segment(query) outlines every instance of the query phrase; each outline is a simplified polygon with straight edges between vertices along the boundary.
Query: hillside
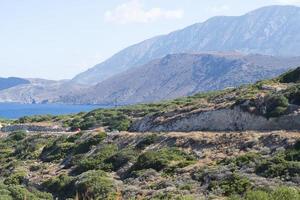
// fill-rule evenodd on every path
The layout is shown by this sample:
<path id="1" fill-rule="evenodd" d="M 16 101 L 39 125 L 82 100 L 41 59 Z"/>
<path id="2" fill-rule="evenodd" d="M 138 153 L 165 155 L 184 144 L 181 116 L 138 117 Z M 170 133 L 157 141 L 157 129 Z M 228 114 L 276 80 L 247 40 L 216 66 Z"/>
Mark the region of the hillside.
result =
<path id="1" fill-rule="evenodd" d="M 254 54 L 247 55 L 235 53 L 203 53 L 201 54 L 171 54 L 159 59 L 150 62 L 143 66 L 137 67 L 110 78 L 74 96 L 66 95 L 60 99 L 61 102 L 69 103 L 90 104 L 113 105 L 113 104 L 122 105 L 141 103 L 154 102 L 192 95 L 201 92 L 219 90 L 230 87 L 236 87 L 245 84 L 253 83 L 259 80 L 272 78 L 277 76 L 293 67 L 300 65 L 300 57 L 277 57 Z"/>
<path id="2" fill-rule="evenodd" d="M 60 97 L 66 95 L 66 94 L 73 95 L 80 92 L 82 90 L 87 88 L 87 86 L 80 85 L 75 83 L 71 83 L 68 81 L 57 81 L 38 79 L 27 79 L 30 81 L 26 84 L 16 85 L 12 87 L 4 89 L 0 91 L 0 102 L 8 102 L 29 103 L 27 104 L 36 103 L 50 103 L 57 102 Z"/>
<path id="3" fill-rule="evenodd" d="M 10 78 L 0 78 L 0 91 L 3 90 L 14 87 L 20 85 L 29 84 L 30 82 L 30 81 L 25 79 L 13 77 L 8 77 Z"/>
<path id="4" fill-rule="evenodd" d="M 298 200 L 300 196 L 300 98 L 300 67 L 273 79 L 260 81 L 254 84 L 242 86 L 238 88 L 206 93 L 200 93 L 193 96 L 152 104 L 141 104 L 110 109 L 100 109 L 85 113 L 61 116 L 32 116 L 9 121 L 1 120 L 0 145 L 0 199 L 32 199 L 36 200 L 95 199 L 111 200 L 116 199 L 196 200 L 200 199 L 247 200 Z"/>
<path id="5" fill-rule="evenodd" d="M 93 85 L 133 67 L 141 66 L 155 59 L 161 58 L 169 54 L 184 53 L 196 53 L 206 51 L 237 51 L 245 53 L 255 53 L 279 56 L 296 56 L 300 55 L 300 38 L 298 31 L 300 28 L 300 8 L 291 6 L 271 6 L 256 10 L 241 16 L 233 17 L 214 17 L 202 23 L 198 23 L 180 30 L 171 33 L 167 35 L 158 36 L 129 47 L 117 53 L 109 59 L 78 75 L 73 80 L 74 82 Z"/>
<path id="6" fill-rule="evenodd" d="M 298 200 L 300 196 L 299 179 L 299 152 L 300 132 L 234 132 L 228 133 L 220 132 L 162 133 L 158 134 L 148 133 L 131 133 L 123 132 L 106 134 L 102 132 L 87 132 L 56 134 L 34 133 L 14 132 L 0 138 L 1 151 L 0 164 L 1 190 L 0 199 L 31 199 L 35 200 L 96 199 L 110 200 L 121 199 L 127 200 L 132 199 L 182 200 L 215 199 L 241 200 L 250 195 L 249 200 L 255 200 L 262 196 L 269 200 L 277 200 L 279 195 L 281 200 Z"/>

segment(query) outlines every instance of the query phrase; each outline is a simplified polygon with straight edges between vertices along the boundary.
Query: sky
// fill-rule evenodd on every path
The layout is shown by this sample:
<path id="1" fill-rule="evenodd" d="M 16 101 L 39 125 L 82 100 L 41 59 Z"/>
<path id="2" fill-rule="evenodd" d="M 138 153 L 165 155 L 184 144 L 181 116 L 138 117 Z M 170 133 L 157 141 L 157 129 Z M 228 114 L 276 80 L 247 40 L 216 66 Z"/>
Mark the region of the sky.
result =
<path id="1" fill-rule="evenodd" d="M 103 61 L 124 48 L 154 36 L 168 33 L 195 23 L 202 22 L 211 17 L 223 15 L 235 16 L 244 14 L 249 11 L 265 6 L 279 4 L 300 6 L 300 0 L 216 0 L 212 1 L 200 0 L 95 0 L 0 0 L 0 77 L 8 77 L 41 78 L 57 80 L 64 79 L 69 79 Z"/>

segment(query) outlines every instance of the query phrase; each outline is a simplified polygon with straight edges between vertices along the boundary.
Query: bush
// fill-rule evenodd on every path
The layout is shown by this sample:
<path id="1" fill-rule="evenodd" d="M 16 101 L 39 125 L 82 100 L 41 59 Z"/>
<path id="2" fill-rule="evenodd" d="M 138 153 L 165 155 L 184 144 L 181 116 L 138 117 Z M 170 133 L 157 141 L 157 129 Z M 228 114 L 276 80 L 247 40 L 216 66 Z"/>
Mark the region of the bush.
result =
<path id="1" fill-rule="evenodd" d="M 26 133 L 25 131 L 18 131 L 14 132 L 10 134 L 9 135 L 9 139 L 13 140 L 14 141 L 19 141 L 25 139 L 27 134 Z"/>
<path id="2" fill-rule="evenodd" d="M 143 149 L 148 146 L 152 144 L 157 140 L 158 136 L 156 134 L 152 134 L 150 135 L 149 135 L 145 137 L 140 141 L 138 143 L 136 146 L 137 149 Z"/>
<path id="3" fill-rule="evenodd" d="M 270 196 L 267 192 L 258 190 L 259 191 L 248 191 L 245 196 L 245 199 L 248 200 L 270 200 Z"/>
<path id="4" fill-rule="evenodd" d="M 3 200 L 22 200 L 26 199 L 35 200 L 53 200 L 53 198 L 51 194 L 43 192 L 41 192 L 35 189 L 30 188 L 30 191 L 26 188 L 24 186 L 18 185 L 11 185 L 5 186 L 7 185 L 0 184 L 0 199 Z"/>
<path id="5" fill-rule="evenodd" d="M 300 198 L 300 193 L 299 189 L 294 188 L 290 187 L 278 187 L 280 188 L 276 188 L 272 191 L 271 191 L 251 190 L 247 191 L 243 198 L 240 196 L 232 196 L 228 199 L 231 200 L 299 200 Z"/>
<path id="6" fill-rule="evenodd" d="M 251 182 L 247 178 L 239 176 L 238 174 L 234 173 L 233 172 L 230 176 L 224 177 L 225 178 L 219 181 L 212 181 L 209 186 L 209 190 L 215 190 L 219 188 L 223 191 L 226 196 L 229 196 L 235 194 L 239 194 L 241 195 L 251 188 Z"/>
<path id="7" fill-rule="evenodd" d="M 55 177 L 44 182 L 43 185 L 44 189 L 49 192 L 53 193 L 55 196 L 60 198 L 63 199 L 71 198 L 75 196 L 75 190 L 74 186 L 75 182 L 74 178 L 71 177 L 64 174 L 57 177 Z"/>
<path id="8" fill-rule="evenodd" d="M 113 166 L 110 168 L 114 171 L 116 171 L 122 167 L 129 162 L 134 162 L 136 159 L 138 155 L 138 154 L 135 150 L 131 149 L 127 149 L 120 151 L 107 159 L 104 161 L 107 165 L 108 166 Z"/>
<path id="9" fill-rule="evenodd" d="M 104 171 L 98 170 L 96 171 L 89 171 L 82 174 L 78 177 L 76 182 L 75 185 L 77 193 L 79 199 L 109 199 L 113 200 L 116 199 L 117 194 L 117 190 L 115 185 L 114 185 L 113 181 Z"/>
<path id="10" fill-rule="evenodd" d="M 99 169 L 108 170 L 112 168 L 112 167 L 110 164 L 103 162 L 118 152 L 116 151 L 118 150 L 116 145 L 104 145 L 99 149 L 93 154 L 88 157 L 84 158 L 80 160 L 76 163 L 76 167 L 74 171 L 76 173 L 81 173 L 90 170 L 94 170 Z"/>
<path id="11" fill-rule="evenodd" d="M 74 143 L 68 142 L 66 137 L 60 137 L 50 144 L 43 148 L 42 153 L 41 151 L 40 159 L 45 162 L 49 162 L 59 160 L 65 158 L 67 154 L 71 152 L 73 147 L 74 147 Z"/>
<path id="12" fill-rule="evenodd" d="M 40 136 L 38 137 L 33 137 L 35 136 L 27 138 L 24 140 L 16 144 L 15 150 L 13 155 L 20 159 L 34 159 L 38 158 L 41 152 L 41 150 L 45 145 L 49 143 L 49 139 L 48 138 L 44 138 Z"/>
<path id="13" fill-rule="evenodd" d="M 299 200 L 300 198 L 300 191 L 294 188 L 288 187 L 280 187 L 273 191 L 270 196 L 272 200 Z"/>
<path id="14" fill-rule="evenodd" d="M 261 156 L 259 154 L 255 153 L 247 153 L 245 154 L 234 158 L 226 159 L 225 159 L 219 162 L 219 164 L 228 165 L 234 165 L 238 167 L 241 167 L 249 165 L 249 164 L 259 162 L 261 160 Z"/>
<path id="15" fill-rule="evenodd" d="M 22 184 L 25 180 L 25 178 L 27 174 L 25 172 L 19 171 L 21 172 L 16 172 L 12 174 L 7 178 L 4 180 L 4 184 L 9 185 L 18 185 Z"/>
<path id="16" fill-rule="evenodd" d="M 171 162 L 176 161 L 179 163 L 185 161 L 191 161 L 195 159 L 194 157 L 176 148 L 166 148 L 156 151 L 149 151 L 142 154 L 138 157 L 137 162 L 133 165 L 132 170 L 138 170 L 149 169 L 151 168 L 156 170 L 159 171 L 165 168 L 171 164 Z"/>
<path id="17" fill-rule="evenodd" d="M 266 117 L 270 118 L 271 117 L 278 117 L 284 114 L 288 107 L 289 103 L 288 99 L 285 96 L 281 95 L 272 95 L 268 97 L 266 101 Z"/>
<path id="18" fill-rule="evenodd" d="M 269 159 L 263 161 L 257 165 L 256 169 L 256 173 L 261 176 L 274 178 L 275 177 L 280 177 L 285 179 L 291 177 L 299 176 L 300 174 L 300 162 L 296 162 L 290 161 L 285 160 L 285 155 L 284 153 L 280 153 Z"/>
<path id="19" fill-rule="evenodd" d="M 86 153 L 91 150 L 91 147 L 98 144 L 106 138 L 106 133 L 102 132 L 101 132 L 97 134 L 84 140 L 84 141 L 80 143 L 76 146 L 74 148 L 74 153 L 77 154 L 81 154 Z"/>

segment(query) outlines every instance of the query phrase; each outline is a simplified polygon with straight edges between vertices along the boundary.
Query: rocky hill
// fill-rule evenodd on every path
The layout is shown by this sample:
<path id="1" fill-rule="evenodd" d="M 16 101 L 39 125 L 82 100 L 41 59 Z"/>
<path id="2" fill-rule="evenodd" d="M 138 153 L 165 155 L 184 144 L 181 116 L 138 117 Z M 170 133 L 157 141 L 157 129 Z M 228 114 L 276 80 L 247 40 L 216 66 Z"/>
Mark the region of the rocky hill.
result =
<path id="1" fill-rule="evenodd" d="M 172 99 L 184 96 L 189 96 L 201 92 L 219 90 L 230 87 L 236 87 L 245 84 L 253 83 L 259 80 L 267 79 L 275 77 L 296 66 L 300 66 L 300 57 L 277 57 L 254 54 L 247 55 L 236 53 L 203 53 L 201 54 L 172 54 L 150 62 L 145 65 L 134 68 L 118 75 L 112 77 L 74 96 L 68 95 L 63 96 L 60 101 L 68 103 L 114 105 L 112 104 L 122 105 L 151 102 Z"/>
<path id="2" fill-rule="evenodd" d="M 0 78 L 0 91 L 3 90 L 13 87 L 20 85 L 29 84 L 30 82 L 30 81 L 25 79 L 13 77 L 8 77 L 10 78 Z"/>
<path id="3" fill-rule="evenodd" d="M 7 88 L 0 91 L 0 102 L 8 102 L 29 103 L 27 104 L 36 103 L 49 103 L 58 102 L 61 96 L 67 95 L 74 95 L 82 90 L 87 88 L 87 86 L 81 85 L 75 83 L 71 83 L 68 81 L 57 81 L 38 79 L 28 79 L 28 83 L 26 84 L 15 85 L 14 87 Z"/>
<path id="4" fill-rule="evenodd" d="M 95 84 L 126 70 L 135 67 L 143 65 L 155 59 L 161 58 L 169 54 L 182 53 L 196 53 L 206 51 L 237 51 L 245 53 L 255 53 L 280 56 L 296 56 L 300 55 L 300 38 L 298 31 L 300 28 L 300 8 L 291 6 L 269 6 L 253 11 L 241 16 L 233 17 L 214 17 L 202 23 L 198 23 L 193 25 L 166 35 L 155 37 L 124 49 L 104 62 L 75 77 L 73 81 L 78 83 L 89 84 Z"/>

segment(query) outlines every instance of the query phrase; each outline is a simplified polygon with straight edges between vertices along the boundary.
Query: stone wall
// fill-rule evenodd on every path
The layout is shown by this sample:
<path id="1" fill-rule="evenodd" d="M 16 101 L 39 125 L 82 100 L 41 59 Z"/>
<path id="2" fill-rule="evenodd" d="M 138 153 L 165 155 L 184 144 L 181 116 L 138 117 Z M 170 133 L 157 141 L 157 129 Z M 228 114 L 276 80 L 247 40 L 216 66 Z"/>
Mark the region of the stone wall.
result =
<path id="1" fill-rule="evenodd" d="M 67 131 L 66 129 L 61 127 L 43 126 L 34 125 L 26 124 L 18 124 L 14 125 L 8 125 L 1 128 L 1 131 L 4 132 L 11 132 L 23 130 L 23 131 L 38 132 L 62 132 Z"/>

